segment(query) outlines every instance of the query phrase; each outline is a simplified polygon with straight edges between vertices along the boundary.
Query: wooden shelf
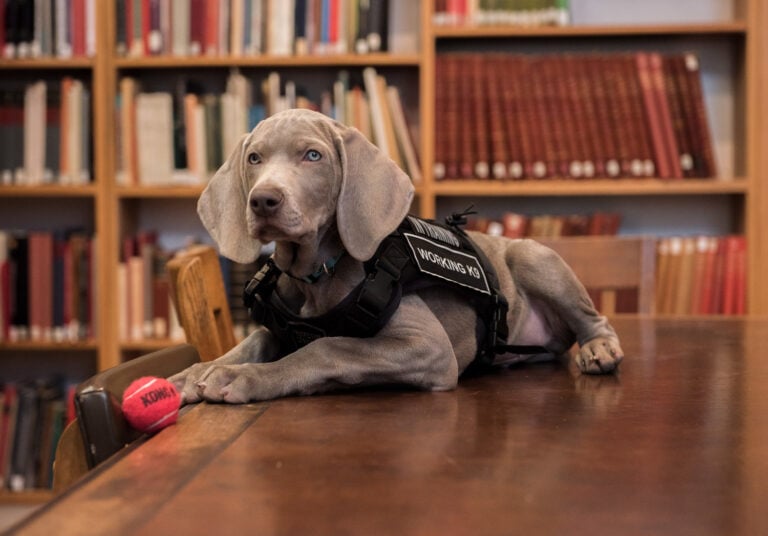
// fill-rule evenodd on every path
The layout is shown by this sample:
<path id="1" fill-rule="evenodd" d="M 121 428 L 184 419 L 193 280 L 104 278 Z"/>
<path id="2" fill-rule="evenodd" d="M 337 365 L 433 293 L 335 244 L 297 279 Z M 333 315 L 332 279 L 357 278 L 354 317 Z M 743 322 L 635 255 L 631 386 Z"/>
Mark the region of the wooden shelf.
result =
<path id="1" fill-rule="evenodd" d="M 127 199 L 138 198 L 198 198 L 206 185 L 200 185 L 198 186 L 154 186 L 156 187 L 142 186 L 120 187 L 116 190 L 119 198 Z"/>
<path id="2" fill-rule="evenodd" d="M 0 350 L 5 351 L 15 351 L 19 350 L 28 351 L 48 351 L 55 350 L 59 351 L 64 350 L 71 351 L 94 351 L 98 349 L 98 345 L 95 340 L 89 339 L 89 340 L 69 342 L 70 341 L 60 342 L 26 341 L 18 342 L 4 342 L 0 343 Z"/>
<path id="3" fill-rule="evenodd" d="M 55 495 L 53 491 L 48 489 L 34 489 L 19 492 L 15 492 L 0 490 L 0 504 L 12 504 L 27 505 L 42 504 L 52 499 Z"/>
<path id="4" fill-rule="evenodd" d="M 0 186 L 0 197 L 54 197 L 83 198 L 94 197 L 97 190 L 97 186 L 91 184 L 82 186 L 49 185 L 33 186 Z"/>
<path id="5" fill-rule="evenodd" d="M 250 56 L 191 56 L 187 57 L 173 56 L 164 56 L 133 58 L 115 58 L 114 63 L 117 68 L 138 68 L 142 69 L 161 68 L 225 67 L 295 67 L 378 66 L 418 66 L 422 60 L 419 54 L 396 54 L 378 53 L 376 54 L 362 54 L 283 56 L 266 55 Z"/>
<path id="6" fill-rule="evenodd" d="M 545 38 L 562 37 L 638 36 L 705 35 L 709 36 L 726 35 L 746 35 L 748 25 L 744 22 L 735 21 L 731 22 L 704 24 L 632 25 L 587 25 L 530 27 L 485 25 L 463 26 L 433 26 L 432 31 L 436 38 L 459 38 L 520 37 L 524 38 L 541 37 Z"/>
<path id="7" fill-rule="evenodd" d="M 683 180 L 636 179 L 568 180 L 557 179 L 547 180 L 501 181 L 462 179 L 437 181 L 432 188 L 435 195 L 450 196 L 597 196 L 652 195 L 724 195 L 731 194 L 744 195 L 748 190 L 746 179 L 724 180 L 687 179 Z"/>
<path id="8" fill-rule="evenodd" d="M 47 58 L 25 59 L 0 59 L 0 69 L 55 69 L 59 70 L 76 69 L 91 69 L 94 65 L 94 59 L 85 57 L 87 58 L 73 58 L 67 59 Z"/>

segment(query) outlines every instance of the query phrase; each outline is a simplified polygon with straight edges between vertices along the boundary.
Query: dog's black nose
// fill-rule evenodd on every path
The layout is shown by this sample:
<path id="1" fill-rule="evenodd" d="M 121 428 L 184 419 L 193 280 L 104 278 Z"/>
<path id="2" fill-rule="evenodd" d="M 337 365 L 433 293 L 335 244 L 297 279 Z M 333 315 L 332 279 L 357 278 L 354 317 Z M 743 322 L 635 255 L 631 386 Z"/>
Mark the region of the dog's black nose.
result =
<path id="1" fill-rule="evenodd" d="M 267 216 L 274 215 L 280 207 L 284 199 L 283 195 L 280 191 L 271 189 L 252 192 L 250 200 L 250 205 L 255 214 L 259 216 Z"/>

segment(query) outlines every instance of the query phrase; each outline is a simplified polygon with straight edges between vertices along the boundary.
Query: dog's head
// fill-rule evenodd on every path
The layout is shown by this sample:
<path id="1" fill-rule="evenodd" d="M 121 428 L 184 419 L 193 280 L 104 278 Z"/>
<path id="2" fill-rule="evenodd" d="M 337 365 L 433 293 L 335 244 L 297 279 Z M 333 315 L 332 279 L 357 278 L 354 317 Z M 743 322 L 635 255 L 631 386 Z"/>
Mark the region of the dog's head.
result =
<path id="1" fill-rule="evenodd" d="M 351 256 L 362 261 L 371 257 L 382 239 L 395 230 L 410 208 L 413 195 L 413 186 L 407 175 L 390 159 L 357 130 L 343 125 L 319 113 L 306 110 L 289 110 L 274 115 L 258 124 L 254 130 L 241 139 L 232 153 L 211 180 L 198 201 L 198 214 L 223 255 L 238 262 L 251 262 L 258 256 L 262 243 L 273 241 L 302 244 L 314 239 L 335 220 L 344 246 Z"/>

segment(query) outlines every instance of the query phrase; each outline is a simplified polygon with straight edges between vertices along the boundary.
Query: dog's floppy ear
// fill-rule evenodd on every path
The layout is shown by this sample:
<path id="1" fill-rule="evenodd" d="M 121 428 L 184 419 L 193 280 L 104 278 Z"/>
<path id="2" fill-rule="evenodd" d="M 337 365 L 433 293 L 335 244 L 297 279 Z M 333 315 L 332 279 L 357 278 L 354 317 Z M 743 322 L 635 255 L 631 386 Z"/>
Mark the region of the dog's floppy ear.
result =
<path id="1" fill-rule="evenodd" d="M 245 263 L 254 261 L 258 256 L 261 249 L 261 243 L 248 235 L 246 222 L 248 206 L 244 172 L 244 151 L 250 136 L 246 134 L 238 142 L 230 156 L 218 170 L 201 195 L 197 205 L 198 214 L 204 226 L 217 244 L 222 255 L 236 262 Z"/>
<path id="2" fill-rule="evenodd" d="M 339 153 L 341 158 L 342 178 L 337 207 L 337 222 L 340 236 L 345 247 L 352 257 L 363 262 L 372 257 L 381 241 L 389 234 L 394 231 L 407 214 L 411 206 L 414 190 L 411 180 L 387 155 L 367 140 L 363 134 L 356 129 L 349 127 L 340 129 Z"/>

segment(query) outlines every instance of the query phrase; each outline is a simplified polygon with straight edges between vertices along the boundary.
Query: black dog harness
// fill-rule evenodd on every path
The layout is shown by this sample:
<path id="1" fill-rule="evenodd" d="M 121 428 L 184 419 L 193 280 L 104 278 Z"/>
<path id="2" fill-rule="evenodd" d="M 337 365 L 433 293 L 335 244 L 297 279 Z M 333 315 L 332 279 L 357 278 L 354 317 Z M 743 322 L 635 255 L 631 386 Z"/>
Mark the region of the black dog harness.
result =
<path id="1" fill-rule="evenodd" d="M 300 317 L 289 308 L 275 290 L 281 271 L 270 258 L 245 287 L 244 302 L 254 320 L 271 331 L 279 341 L 281 355 L 286 355 L 319 338 L 328 336 L 371 337 L 380 331 L 393 315 L 403 295 L 434 286 L 447 286 L 462 293 L 475 308 L 478 319 L 478 352 L 474 364 L 492 364 L 496 354 L 508 352 L 522 354 L 543 353 L 548 350 L 537 346 L 506 346 L 508 331 L 506 319 L 509 304 L 500 292 L 496 273 L 485 255 L 459 226 L 466 223 L 466 214 L 455 214 L 444 225 L 410 216 L 406 217 L 397 229 L 383 240 L 373 257 L 364 263 L 366 277 L 336 306 L 324 314 L 310 318 Z"/>

